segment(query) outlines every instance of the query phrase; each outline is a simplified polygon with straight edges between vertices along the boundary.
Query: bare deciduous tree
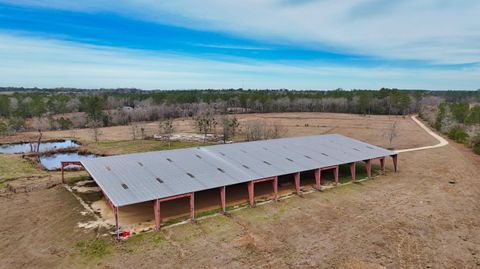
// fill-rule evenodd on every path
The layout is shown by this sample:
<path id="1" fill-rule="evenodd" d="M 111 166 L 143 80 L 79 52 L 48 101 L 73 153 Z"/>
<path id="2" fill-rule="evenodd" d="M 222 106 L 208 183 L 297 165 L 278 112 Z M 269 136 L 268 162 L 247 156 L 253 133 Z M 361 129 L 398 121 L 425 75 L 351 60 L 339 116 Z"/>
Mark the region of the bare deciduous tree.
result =
<path id="1" fill-rule="evenodd" d="M 272 139 L 284 137 L 286 135 L 287 131 L 287 130 L 284 126 L 277 123 L 275 123 L 270 127 L 269 134 L 269 138 L 274 138 Z"/>
<path id="2" fill-rule="evenodd" d="M 96 121 L 91 120 L 88 124 L 88 127 L 91 128 L 92 132 L 92 136 L 95 142 L 98 142 L 99 138 L 99 137 L 101 134 L 101 132 L 100 127 L 102 126 L 102 122 L 100 120 L 96 120 Z"/>
<path id="3" fill-rule="evenodd" d="M 204 142 L 206 141 L 207 135 L 208 133 L 212 131 L 212 127 L 213 129 L 218 124 L 212 112 L 208 110 L 208 111 L 201 113 L 200 113 L 194 118 L 196 126 L 199 131 L 199 132 L 204 134 Z"/>
<path id="4" fill-rule="evenodd" d="M 131 127 L 132 139 L 133 140 L 135 141 L 137 138 L 137 136 L 138 126 L 136 122 L 132 122 L 134 123 L 131 123 Z"/>
<path id="5" fill-rule="evenodd" d="M 224 116 L 221 121 L 223 129 L 223 141 L 224 143 L 231 138 L 234 138 L 236 133 L 236 129 L 238 128 L 239 124 L 238 120 L 235 116 L 231 117 L 227 116 Z"/>
<path id="6" fill-rule="evenodd" d="M 168 141 L 169 149 L 170 147 L 171 142 L 170 140 L 172 135 L 174 131 L 173 122 L 171 119 L 167 119 L 163 121 L 160 121 L 159 125 L 160 129 L 160 133 L 162 137 L 162 140 L 167 141 Z"/>
<path id="7" fill-rule="evenodd" d="M 43 134 L 43 131 L 48 130 L 50 126 L 50 122 L 48 118 L 46 117 L 34 117 L 32 120 L 32 127 L 36 129 L 39 133 L 38 138 L 35 145 L 32 144 L 34 143 L 30 143 L 30 145 L 31 151 L 38 152 L 40 151 L 40 147 Z"/>
<path id="8" fill-rule="evenodd" d="M 251 141 L 267 139 L 278 138 L 285 136 L 287 129 L 283 126 L 277 123 L 269 125 L 265 122 L 257 121 L 246 122 L 244 130 L 246 137 L 246 141 Z"/>
<path id="9" fill-rule="evenodd" d="M 256 121 L 252 121 L 245 124 L 245 129 L 244 131 L 246 136 L 246 140 L 248 141 L 252 141 L 265 139 L 266 128 L 264 127 L 266 126 L 265 122 Z"/>
<path id="10" fill-rule="evenodd" d="M 392 148 L 392 145 L 394 140 L 398 135 L 397 125 L 397 121 L 394 121 L 387 133 L 387 137 L 389 141 L 389 148 Z"/>

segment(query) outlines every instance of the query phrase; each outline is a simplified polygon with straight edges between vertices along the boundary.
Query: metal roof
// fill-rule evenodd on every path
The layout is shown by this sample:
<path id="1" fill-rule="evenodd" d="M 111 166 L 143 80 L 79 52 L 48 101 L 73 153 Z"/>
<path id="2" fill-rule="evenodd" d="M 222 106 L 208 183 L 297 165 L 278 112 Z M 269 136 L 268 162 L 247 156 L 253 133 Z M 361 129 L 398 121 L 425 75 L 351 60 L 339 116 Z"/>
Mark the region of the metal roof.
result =
<path id="1" fill-rule="evenodd" d="M 189 148 L 185 149 L 168 150 L 97 158 L 81 161 L 82 164 L 115 206 L 123 206 L 181 194 L 215 188 L 273 176 L 282 175 L 335 165 L 392 155 L 397 153 L 379 147 L 337 134 L 287 138 Z"/>

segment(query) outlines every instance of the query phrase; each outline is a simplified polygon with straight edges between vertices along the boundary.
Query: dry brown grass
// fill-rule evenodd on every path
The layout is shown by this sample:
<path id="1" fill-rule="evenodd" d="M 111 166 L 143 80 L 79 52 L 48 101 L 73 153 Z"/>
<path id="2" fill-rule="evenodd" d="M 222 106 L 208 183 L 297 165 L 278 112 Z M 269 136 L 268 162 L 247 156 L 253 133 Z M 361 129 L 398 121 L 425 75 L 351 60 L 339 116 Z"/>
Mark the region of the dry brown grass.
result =
<path id="1" fill-rule="evenodd" d="M 269 124 L 277 124 L 287 129 L 286 136 L 294 136 L 311 135 L 331 133 L 337 133 L 385 147 L 390 147 L 388 139 L 388 133 L 392 126 L 393 122 L 397 122 L 398 136 L 393 142 L 392 148 L 399 149 L 429 145 L 437 143 L 432 137 L 423 135 L 424 131 L 419 127 L 408 117 L 404 118 L 400 116 L 364 116 L 353 114 L 327 113 L 266 113 L 264 114 L 242 114 L 237 116 L 240 122 L 240 130 L 244 126 L 246 122 L 253 121 L 265 122 Z M 130 126 L 117 126 L 113 127 L 101 128 L 100 140 L 105 141 L 119 141 L 132 140 L 132 130 Z M 88 129 L 82 129 L 73 131 L 53 131 L 44 133 L 44 139 L 75 138 L 84 143 L 89 143 L 93 141 L 92 131 Z M 174 126 L 176 132 L 196 133 L 195 125 L 192 119 L 175 119 Z M 35 139 L 37 133 L 22 133 L 16 136 L 0 139 L 0 142 L 28 140 Z M 146 136 L 153 136 L 158 130 L 158 122 L 143 123 Z M 235 140 L 240 140 L 244 139 L 244 135 L 239 135 Z M 220 134 L 220 128 L 216 131 Z"/>

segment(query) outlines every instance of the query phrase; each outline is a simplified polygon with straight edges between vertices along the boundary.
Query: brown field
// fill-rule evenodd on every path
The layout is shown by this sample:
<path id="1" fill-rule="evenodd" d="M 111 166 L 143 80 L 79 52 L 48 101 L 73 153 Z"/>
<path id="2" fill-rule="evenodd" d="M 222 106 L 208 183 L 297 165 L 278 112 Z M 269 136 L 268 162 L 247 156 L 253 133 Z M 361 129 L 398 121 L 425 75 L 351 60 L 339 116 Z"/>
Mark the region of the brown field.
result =
<path id="1" fill-rule="evenodd" d="M 286 131 L 285 136 L 299 136 L 332 133 L 337 133 L 385 147 L 390 147 L 388 139 L 388 134 L 393 122 L 397 122 L 398 137 L 393 140 L 392 147 L 398 149 L 434 144 L 436 140 L 429 136 L 423 134 L 423 130 L 407 117 L 395 116 L 382 116 L 378 115 L 366 116 L 352 114 L 330 113 L 266 113 L 264 114 L 241 114 L 237 115 L 240 122 L 240 130 L 248 122 L 264 122 L 271 125 L 277 124 L 283 127 Z M 92 130 L 86 129 L 79 129 L 71 131 L 50 131 L 44 133 L 44 139 L 74 138 L 86 144 L 93 142 Z M 101 128 L 100 141 L 117 141 L 132 140 L 132 128 L 129 126 L 116 126 Z M 190 133 L 196 133 L 195 125 L 192 119 L 181 118 L 174 121 L 175 132 Z M 13 136 L 0 138 L 0 143 L 19 141 L 28 141 L 37 139 L 37 133 L 33 132 L 28 132 Z M 158 122 L 150 122 L 142 124 L 145 128 L 145 135 L 152 136 L 158 132 L 159 126 Z M 244 140 L 244 135 L 239 135 L 235 140 Z M 221 133 L 220 128 L 216 132 Z"/>
<path id="2" fill-rule="evenodd" d="M 388 172 L 385 176 L 320 192 L 315 192 L 233 212 L 228 216 L 218 216 L 199 220 L 195 223 L 169 227 L 158 233 L 153 232 L 143 233 L 123 242 L 114 242 L 106 236 L 94 241 L 103 231 L 81 228 L 78 224 L 94 219 L 67 190 L 60 186 L 26 193 L 0 193 L 0 268 L 215 268 L 219 267 L 228 268 L 418 268 L 475 268 L 480 266 L 480 193 L 479 177 L 480 159 L 462 146 L 452 143 L 446 147 L 399 154 L 399 173 Z M 256 120 L 275 121 L 287 127 L 289 136 L 328 133 L 339 133 L 382 146 L 388 146 L 388 140 L 383 134 L 394 119 L 399 123 L 399 135 L 392 146 L 399 149 L 436 144 L 434 140 L 408 118 L 381 116 L 364 117 L 355 115 L 314 113 L 286 113 L 282 114 L 253 114 L 241 116 L 241 121 Z M 127 127 L 113 127 L 104 129 L 104 136 L 111 140 L 128 140 Z M 177 131 L 192 131 L 192 122 L 187 120 L 177 120 Z M 78 130 L 77 135 L 82 141 L 89 142 L 88 130 Z M 69 136 L 69 132 L 48 132 L 46 136 L 53 138 Z M 157 124 L 151 122 L 149 131 L 153 132 Z M 22 139 L 29 136 L 22 134 L 14 139 Z M 386 168 L 392 169 L 390 160 Z"/>

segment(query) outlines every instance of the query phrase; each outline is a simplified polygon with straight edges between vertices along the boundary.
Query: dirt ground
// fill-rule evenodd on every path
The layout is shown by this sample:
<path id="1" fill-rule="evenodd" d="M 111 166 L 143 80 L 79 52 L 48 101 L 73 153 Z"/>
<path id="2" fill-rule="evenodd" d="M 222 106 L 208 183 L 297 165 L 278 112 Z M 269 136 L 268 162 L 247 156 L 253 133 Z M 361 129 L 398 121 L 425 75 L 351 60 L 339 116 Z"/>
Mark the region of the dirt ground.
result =
<path id="1" fill-rule="evenodd" d="M 365 141 L 369 141 L 374 144 L 385 147 L 391 147 L 398 149 L 434 144 L 436 142 L 432 137 L 424 135 L 424 131 L 413 122 L 409 117 L 376 115 L 366 116 L 352 114 L 330 113 L 269 113 L 257 114 L 241 114 L 237 115 L 240 123 L 240 129 L 244 128 L 248 122 L 260 122 L 273 125 L 278 124 L 286 131 L 285 136 L 296 136 L 335 133 L 341 134 Z M 88 129 L 81 129 L 77 130 L 44 132 L 44 139 L 75 138 L 87 144 L 93 141 L 92 131 Z M 116 126 L 112 127 L 101 128 L 99 139 L 106 141 L 119 141 L 132 139 L 132 128 L 129 126 Z M 175 119 L 174 124 L 175 132 L 184 133 L 196 133 L 194 121 L 190 119 Z M 37 139 L 37 133 L 33 132 L 21 133 L 16 136 L 0 138 L 0 143 L 19 141 L 28 141 Z M 152 136 L 158 132 L 159 126 L 158 122 L 143 123 L 146 136 Z M 389 131 L 394 122 L 397 122 L 397 136 L 390 145 L 388 137 Z M 241 135 L 236 139 L 241 141 L 245 137 Z M 216 133 L 221 133 L 220 126 Z"/>
<path id="2" fill-rule="evenodd" d="M 79 242 L 94 239 L 98 233 L 96 229 L 79 228 L 78 224 L 94 219 L 64 187 L 58 186 L 49 189 L 17 194 L 0 194 L 0 268 L 231 268 L 259 267 L 268 268 L 480 268 L 480 192 L 479 177 L 480 159 L 463 146 L 452 143 L 444 147 L 430 150 L 399 154 L 399 172 L 362 182 L 261 205 L 232 212 L 229 216 L 217 216 L 182 225 L 165 228 L 160 233 L 148 232 L 119 243 L 106 238 L 101 239 L 106 245 L 97 251 L 105 254 L 98 257 L 78 250 Z M 332 132 L 342 133 L 378 145 L 385 143 L 379 134 L 389 117 L 377 118 L 378 122 L 367 117 L 354 116 L 348 120 L 346 115 L 319 114 L 325 121 L 318 120 L 318 125 L 332 127 L 296 127 L 300 119 L 291 119 L 289 135 L 313 134 L 319 132 L 318 128 L 334 128 Z M 402 134 L 397 143 L 397 148 L 431 145 L 436 142 L 408 119 L 399 119 Z M 390 160 L 386 168 L 392 169 Z"/>

